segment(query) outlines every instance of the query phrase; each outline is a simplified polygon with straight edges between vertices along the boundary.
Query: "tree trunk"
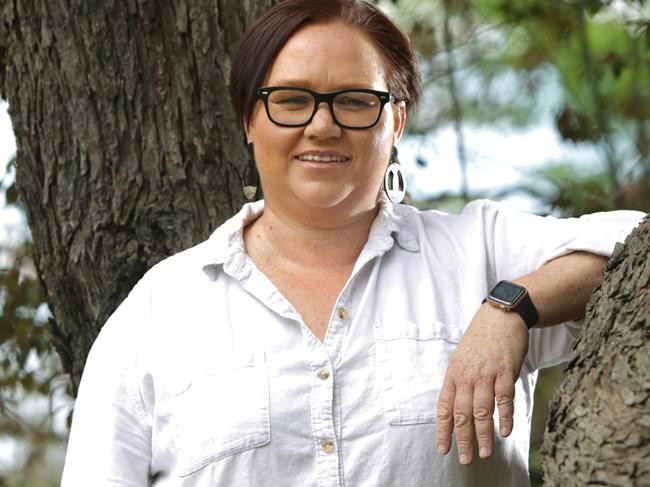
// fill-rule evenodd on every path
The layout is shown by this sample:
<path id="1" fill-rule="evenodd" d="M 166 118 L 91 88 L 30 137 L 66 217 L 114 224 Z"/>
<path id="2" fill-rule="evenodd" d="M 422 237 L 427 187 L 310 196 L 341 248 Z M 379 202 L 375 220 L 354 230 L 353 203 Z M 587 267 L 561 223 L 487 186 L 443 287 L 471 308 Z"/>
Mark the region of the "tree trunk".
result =
<path id="1" fill-rule="evenodd" d="M 8 100 L 18 147 L 16 177 L 34 243 L 34 257 L 52 312 L 56 347 L 76 390 L 89 349 L 104 322 L 147 269 L 167 256 L 202 241 L 243 203 L 240 181 L 246 155 L 242 135 L 228 96 L 230 56 L 246 26 L 274 0 L 57 0 L 4 0 L 0 15 L 0 94 Z"/>
<path id="2" fill-rule="evenodd" d="M 602 284 L 595 291 L 589 303 L 583 333 L 576 346 L 576 358 L 569 364 L 566 378 L 552 401 L 550 415 L 542 447 L 546 484 L 550 486 L 599 485 L 623 486 L 650 485 L 650 219 L 646 219 L 628 238 L 625 245 L 619 247 L 607 266 Z"/>

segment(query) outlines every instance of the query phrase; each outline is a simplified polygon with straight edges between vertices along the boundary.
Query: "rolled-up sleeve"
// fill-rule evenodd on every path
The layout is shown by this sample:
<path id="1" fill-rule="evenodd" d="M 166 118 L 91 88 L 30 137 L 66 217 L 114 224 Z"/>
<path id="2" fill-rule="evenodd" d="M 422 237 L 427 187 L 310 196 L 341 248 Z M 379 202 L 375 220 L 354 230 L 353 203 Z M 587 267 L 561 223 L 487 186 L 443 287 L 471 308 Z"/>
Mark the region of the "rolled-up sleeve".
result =
<path id="1" fill-rule="evenodd" d="M 645 215 L 641 212 L 624 210 L 596 213 L 574 218 L 556 218 L 552 216 L 543 217 L 513 210 L 503 203 L 482 202 L 483 208 L 489 264 L 492 270 L 493 285 L 500 280 L 512 280 L 535 271 L 547 262 L 575 251 L 584 251 L 610 257 L 617 242 L 623 242 L 632 229 L 638 225 Z M 529 350 L 525 363 L 531 370 L 555 365 L 569 359 L 573 342 L 580 328 L 574 323 L 567 323 L 560 326 L 535 329 L 531 330 Z"/>
<path id="2" fill-rule="evenodd" d="M 138 378 L 138 367 L 136 351 L 140 338 L 140 324 L 144 319 L 143 291 L 136 288 L 106 323 L 92 347 L 85 366 L 76 401 L 61 486 L 66 487 L 109 486 L 143 487 L 148 485 L 151 456 L 151 419 L 146 410 L 141 390 L 141 382 Z"/>

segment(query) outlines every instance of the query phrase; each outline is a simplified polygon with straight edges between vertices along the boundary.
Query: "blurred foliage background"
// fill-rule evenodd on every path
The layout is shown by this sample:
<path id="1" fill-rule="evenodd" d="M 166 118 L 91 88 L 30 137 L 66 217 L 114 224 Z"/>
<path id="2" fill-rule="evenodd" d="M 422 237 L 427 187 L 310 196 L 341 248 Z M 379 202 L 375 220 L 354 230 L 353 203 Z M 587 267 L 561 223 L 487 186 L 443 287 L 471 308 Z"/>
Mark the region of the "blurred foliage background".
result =
<path id="1" fill-rule="evenodd" d="M 429 194 L 412 202 L 419 207 L 458 211 L 468 201 L 477 197 L 504 198 L 517 194 L 532 198 L 541 212 L 565 216 L 622 208 L 650 211 L 650 4 L 644 1 L 550 0 L 377 0 L 380 5 L 410 35 L 420 59 L 424 80 L 425 96 L 419 112 L 410 118 L 407 139 L 415 145 L 444 128 L 453 127 L 461 179 L 457 190 Z M 54 351 L 47 306 L 30 254 L 30 238 L 27 233 L 1 241 L 0 257 L 0 487 L 58 486 L 71 401 L 66 394 L 68 383 Z M 480 191 L 473 188 L 466 175 L 473 162 L 468 130 L 484 126 L 506 130 L 521 129 L 546 123 L 549 91 L 553 96 L 551 124 L 564 143 L 591 148 L 596 156 L 587 167 L 571 159 L 551 161 L 526 173 L 520 184 Z M 530 468 L 533 485 L 542 485 L 542 473 L 538 454 L 548 403 L 563 374 L 561 366 L 540 372 L 531 440 Z M 20 210 L 10 161 L 0 185 L 6 204 Z M 435 163 L 416 152 L 415 165 L 423 168 Z"/>
<path id="2" fill-rule="evenodd" d="M 67 394 L 69 380 L 63 373 L 53 345 L 53 339 L 49 325 L 49 313 L 42 288 L 31 255 L 31 241 L 25 226 L 18 228 L 5 228 L 0 253 L 0 486 L 34 487 L 59 485 L 66 436 L 65 413 L 61 409 L 69 408 L 71 400 Z M 14 183 L 14 159 L 11 159 L 0 183 L 0 189 L 5 195 L 5 212 L 12 209 L 23 213 Z M 58 415 L 59 425 L 55 424 Z"/>

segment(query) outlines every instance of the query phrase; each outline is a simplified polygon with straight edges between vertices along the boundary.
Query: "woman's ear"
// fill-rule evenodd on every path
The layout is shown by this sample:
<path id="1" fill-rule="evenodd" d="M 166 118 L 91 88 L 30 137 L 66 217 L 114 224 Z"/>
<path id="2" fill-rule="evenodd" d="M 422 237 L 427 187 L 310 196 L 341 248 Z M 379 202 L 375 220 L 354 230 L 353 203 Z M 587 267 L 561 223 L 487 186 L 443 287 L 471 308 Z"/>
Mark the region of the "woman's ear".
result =
<path id="1" fill-rule="evenodd" d="M 396 145 L 401 138 L 403 134 L 405 128 L 406 120 L 406 104 L 403 100 L 395 104 L 393 113 L 394 119 L 394 128 L 395 128 L 393 145 Z"/>
<path id="2" fill-rule="evenodd" d="M 244 121 L 243 123 L 243 127 L 246 139 L 246 143 L 248 143 L 252 142 L 252 133 L 250 125 L 248 121 Z"/>
<path id="3" fill-rule="evenodd" d="M 255 122 L 256 118 L 259 108 L 260 103 L 258 101 L 253 108 L 252 112 L 249 117 L 244 116 L 243 125 L 244 130 L 246 137 L 247 143 L 254 142 Z"/>

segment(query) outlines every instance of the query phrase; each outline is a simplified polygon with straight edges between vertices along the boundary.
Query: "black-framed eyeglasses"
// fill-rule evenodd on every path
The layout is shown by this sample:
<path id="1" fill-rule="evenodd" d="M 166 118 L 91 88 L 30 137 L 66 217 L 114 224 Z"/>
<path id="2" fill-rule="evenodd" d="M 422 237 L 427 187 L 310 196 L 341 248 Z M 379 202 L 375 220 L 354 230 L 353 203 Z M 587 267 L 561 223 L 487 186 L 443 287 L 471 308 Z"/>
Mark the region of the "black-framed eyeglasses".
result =
<path id="1" fill-rule="evenodd" d="M 305 88 L 284 86 L 258 88 L 258 97 L 263 101 L 268 118 L 277 125 L 285 127 L 300 127 L 308 125 L 312 120 L 321 103 L 325 102 L 329 107 L 334 122 L 341 127 L 349 129 L 367 129 L 376 125 L 380 117 L 384 106 L 389 102 L 395 102 L 396 98 L 388 92 L 357 88 L 344 90 L 328 93 L 319 93 Z"/>

